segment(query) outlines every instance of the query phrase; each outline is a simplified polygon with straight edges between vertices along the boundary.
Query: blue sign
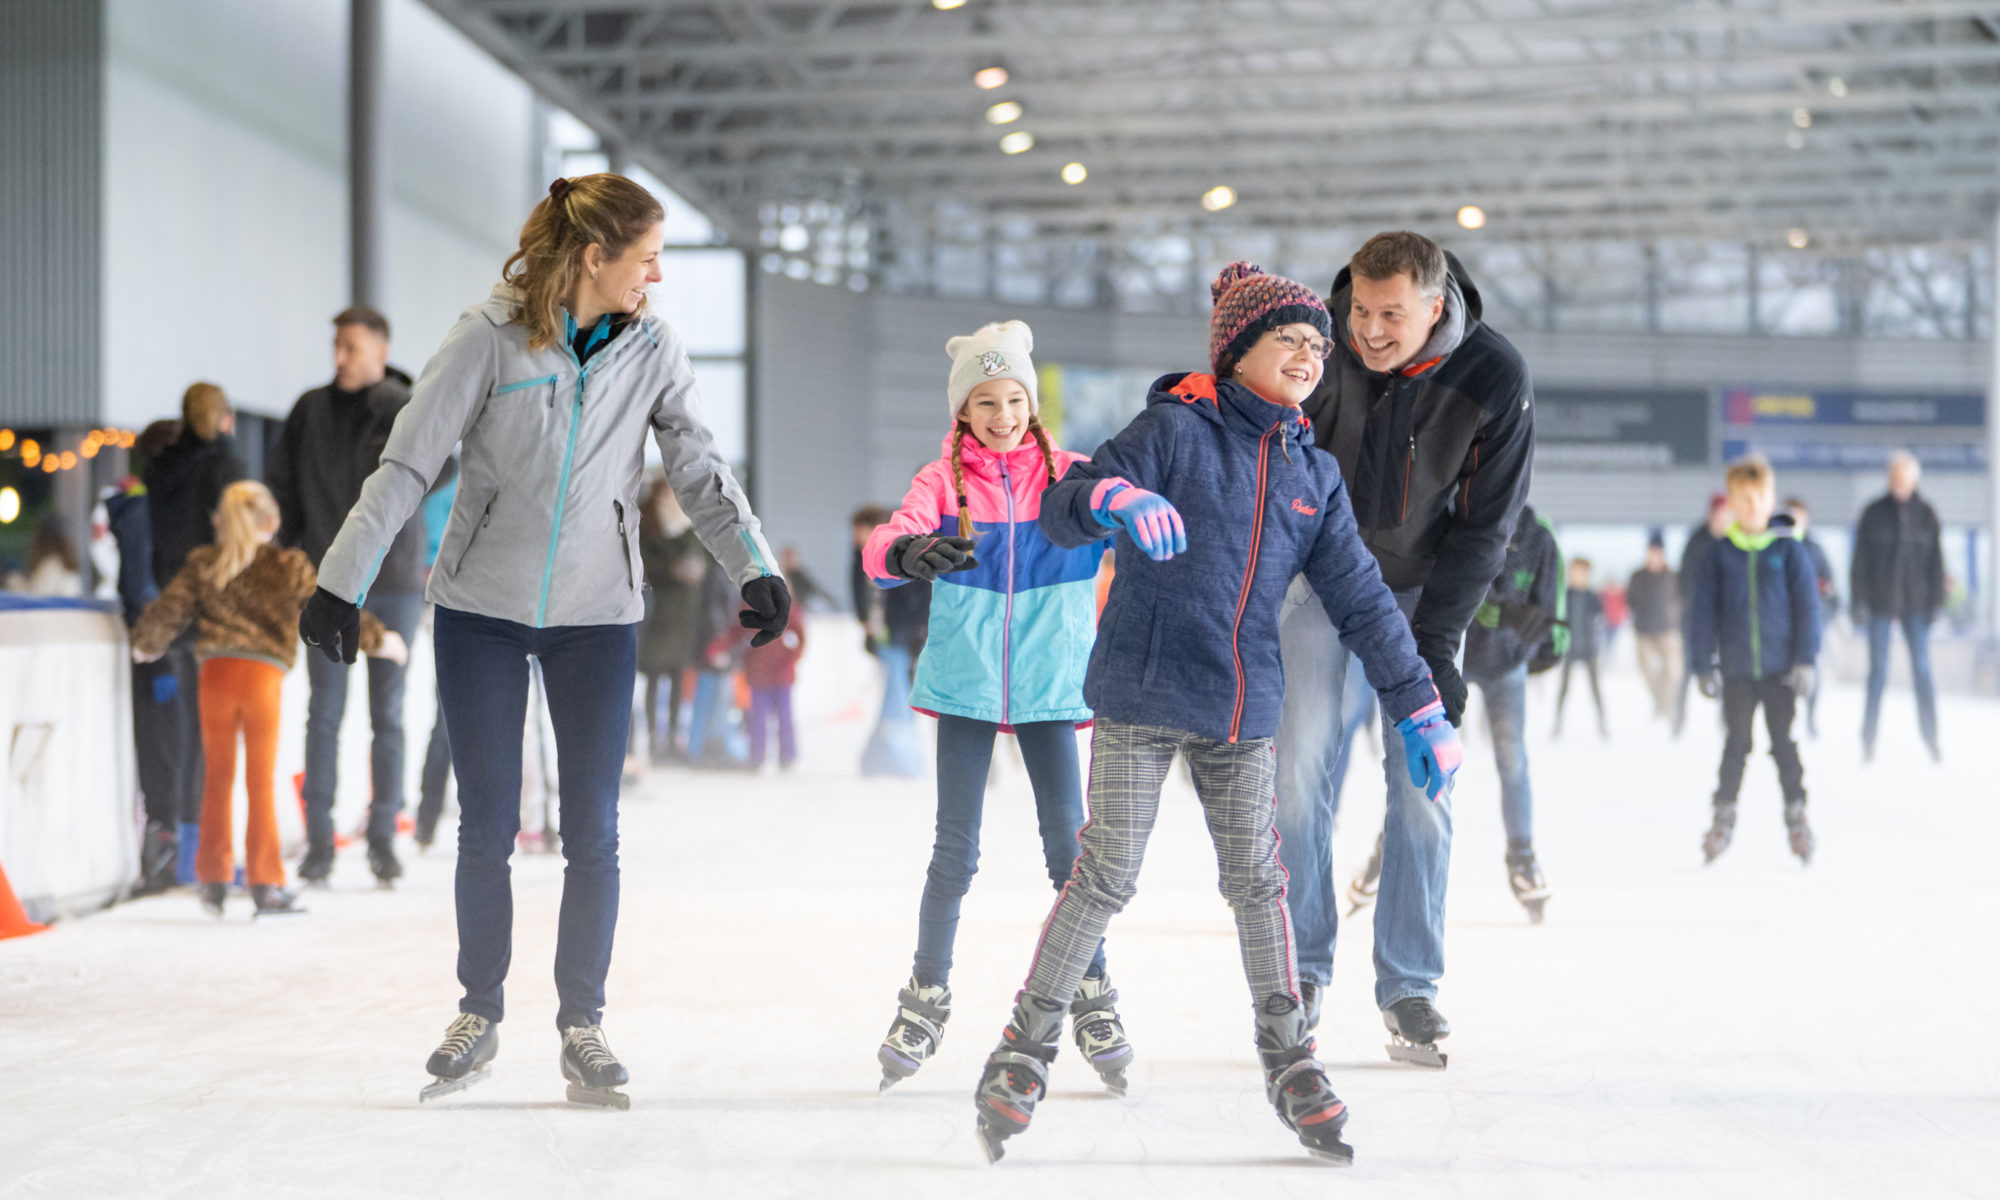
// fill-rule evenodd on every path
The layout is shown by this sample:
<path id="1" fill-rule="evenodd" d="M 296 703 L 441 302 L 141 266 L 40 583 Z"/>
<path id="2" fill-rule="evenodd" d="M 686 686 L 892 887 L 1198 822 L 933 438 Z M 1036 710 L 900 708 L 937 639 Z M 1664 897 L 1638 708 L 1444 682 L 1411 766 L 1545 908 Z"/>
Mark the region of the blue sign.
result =
<path id="1" fill-rule="evenodd" d="M 1922 428 L 1957 427 L 1984 429 L 1987 405 L 1982 394 L 1807 392 L 1790 393 L 1777 389 L 1731 388 L 1722 392 L 1723 423 L 1737 426 L 1799 425 Z"/>
<path id="2" fill-rule="evenodd" d="M 1911 445 L 1882 442 L 1839 441 L 1784 433 L 1724 438 L 1721 445 L 1725 462 L 1755 452 L 1763 454 L 1775 468 L 1834 470 L 1885 470 L 1891 454 L 1904 449 L 1915 455 L 1926 470 L 1985 470 L 1988 457 L 1985 443 L 1973 440 L 1945 444 Z"/>

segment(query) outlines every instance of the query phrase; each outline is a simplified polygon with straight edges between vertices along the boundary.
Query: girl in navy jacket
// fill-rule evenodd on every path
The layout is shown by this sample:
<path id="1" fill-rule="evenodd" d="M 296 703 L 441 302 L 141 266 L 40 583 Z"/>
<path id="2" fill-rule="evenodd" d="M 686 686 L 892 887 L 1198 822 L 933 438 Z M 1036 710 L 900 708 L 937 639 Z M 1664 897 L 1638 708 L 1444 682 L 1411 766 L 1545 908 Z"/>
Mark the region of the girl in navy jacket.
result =
<path id="1" fill-rule="evenodd" d="M 981 1137 L 990 1159 L 999 1157 L 1002 1139 L 1025 1130 L 1044 1090 L 1063 1015 L 1111 917 L 1131 898 L 1163 782 L 1176 753 L 1185 755 L 1217 847 L 1222 890 L 1235 912 L 1269 1094 L 1281 1118 L 1316 1155 L 1350 1157 L 1337 1135 L 1347 1113 L 1326 1079 L 1306 1030 L 1273 827 L 1276 729 L 1284 685 L 1278 647 L 1279 608 L 1294 576 L 1305 575 L 1403 731 L 1412 777 L 1437 796 L 1462 756 L 1408 627 L 1358 535 L 1336 461 L 1315 446 L 1298 405 L 1319 381 L 1331 344 L 1329 315 L 1312 289 L 1237 262 L 1215 280 L 1209 354 L 1216 374 L 1170 375 L 1156 382 L 1144 411 L 1123 431 L 1047 489 L 1039 526 L 1060 547 L 1117 536 L 1118 565 L 1085 678 L 1084 696 L 1096 714 L 1089 785 L 1090 817 L 1074 872 L 1044 928 L 1029 977 L 976 1094 Z"/>

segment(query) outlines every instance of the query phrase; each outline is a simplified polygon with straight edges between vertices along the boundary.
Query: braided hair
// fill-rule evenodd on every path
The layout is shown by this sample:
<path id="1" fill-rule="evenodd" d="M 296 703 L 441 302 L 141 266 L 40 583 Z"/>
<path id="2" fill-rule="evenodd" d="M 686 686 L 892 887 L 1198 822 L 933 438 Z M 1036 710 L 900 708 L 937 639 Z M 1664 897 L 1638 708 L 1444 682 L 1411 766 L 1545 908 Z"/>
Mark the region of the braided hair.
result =
<path id="1" fill-rule="evenodd" d="M 954 489 L 958 503 L 958 534 L 961 538 L 974 539 L 980 534 L 970 519 L 961 453 L 962 439 L 969 436 L 976 437 L 968 421 L 961 420 L 956 423 L 950 459 Z M 1054 483 L 1058 478 L 1053 449 L 1047 433 L 1037 416 L 1030 416 L 1028 432 L 1041 451 L 1049 483 Z"/>

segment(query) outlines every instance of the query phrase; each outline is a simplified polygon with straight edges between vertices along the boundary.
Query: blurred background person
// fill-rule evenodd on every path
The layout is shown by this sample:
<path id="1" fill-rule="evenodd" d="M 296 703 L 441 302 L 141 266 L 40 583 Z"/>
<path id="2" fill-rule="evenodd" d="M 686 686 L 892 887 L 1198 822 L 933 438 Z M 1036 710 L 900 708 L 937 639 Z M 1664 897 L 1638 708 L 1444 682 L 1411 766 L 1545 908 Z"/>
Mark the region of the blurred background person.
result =
<path id="1" fill-rule="evenodd" d="M 1560 735 L 1573 669 L 1580 664 L 1586 674 L 1601 739 L 1609 739 L 1608 727 L 1601 689 L 1598 662 L 1606 625 L 1603 602 L 1593 587 L 1592 564 L 1590 559 L 1580 556 L 1569 562 L 1565 604 L 1569 634 L 1568 652 L 1563 661 L 1552 738 Z"/>
<path id="2" fill-rule="evenodd" d="M 1691 530 L 1684 545 L 1677 578 L 1679 599 L 1681 605 L 1683 643 L 1685 647 L 1687 615 L 1695 571 L 1706 552 L 1723 536 L 1731 521 L 1727 498 L 1721 493 L 1712 493 L 1704 522 Z M 1688 693 L 1692 676 L 1683 671 L 1675 705 L 1672 732 L 1677 739 L 1685 725 Z"/>
<path id="3" fill-rule="evenodd" d="M 1867 628 L 1869 665 L 1862 737 L 1863 761 L 1872 761 L 1882 695 L 1887 683 L 1892 630 L 1900 626 L 1908 650 L 1921 734 L 1934 761 L 1941 761 L 1934 683 L 1929 656 L 1929 629 L 1946 597 L 1940 522 L 1935 509 L 1917 493 L 1922 468 L 1913 454 L 1900 450 L 1891 457 L 1887 473 L 1888 491 L 1863 509 L 1854 536 L 1849 593 L 1854 622 Z"/>
<path id="4" fill-rule="evenodd" d="M 1683 669 L 1682 662 L 1684 654 L 1680 626 L 1682 612 L 1678 577 L 1668 563 L 1660 531 L 1650 533 L 1642 567 L 1631 575 L 1626 587 L 1626 598 L 1633 625 L 1638 664 L 1653 701 L 1653 717 L 1673 719 Z"/>
<path id="5" fill-rule="evenodd" d="M 644 677 L 642 720 L 645 754 L 654 766 L 684 758 L 680 740 L 686 676 L 701 665 L 702 585 L 710 560 L 664 475 L 654 481 L 640 510 L 639 549 L 651 601 L 640 632 L 638 655 L 639 673 Z"/>

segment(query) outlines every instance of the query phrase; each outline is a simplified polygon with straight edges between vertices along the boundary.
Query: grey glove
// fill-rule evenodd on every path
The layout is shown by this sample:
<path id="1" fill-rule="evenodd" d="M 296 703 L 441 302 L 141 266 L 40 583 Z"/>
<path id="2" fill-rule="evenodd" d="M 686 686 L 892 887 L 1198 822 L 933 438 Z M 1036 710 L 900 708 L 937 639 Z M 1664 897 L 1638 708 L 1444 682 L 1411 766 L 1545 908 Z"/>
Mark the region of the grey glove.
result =
<path id="1" fill-rule="evenodd" d="M 924 534 L 903 536 L 891 544 L 886 562 L 893 573 L 905 579 L 931 581 L 939 575 L 977 567 L 978 563 L 973 554 L 975 542 L 969 539 Z"/>
<path id="2" fill-rule="evenodd" d="M 1786 677 L 1787 683 L 1797 696 L 1804 697 L 1810 695 L 1816 681 L 1816 669 L 1813 665 L 1801 663 L 1791 668 Z"/>
<path id="3" fill-rule="evenodd" d="M 1701 695 L 1708 699 L 1715 699 L 1720 695 L 1721 685 L 1719 673 L 1713 670 L 1709 670 L 1698 674 L 1696 678 L 1697 687 Z"/>

